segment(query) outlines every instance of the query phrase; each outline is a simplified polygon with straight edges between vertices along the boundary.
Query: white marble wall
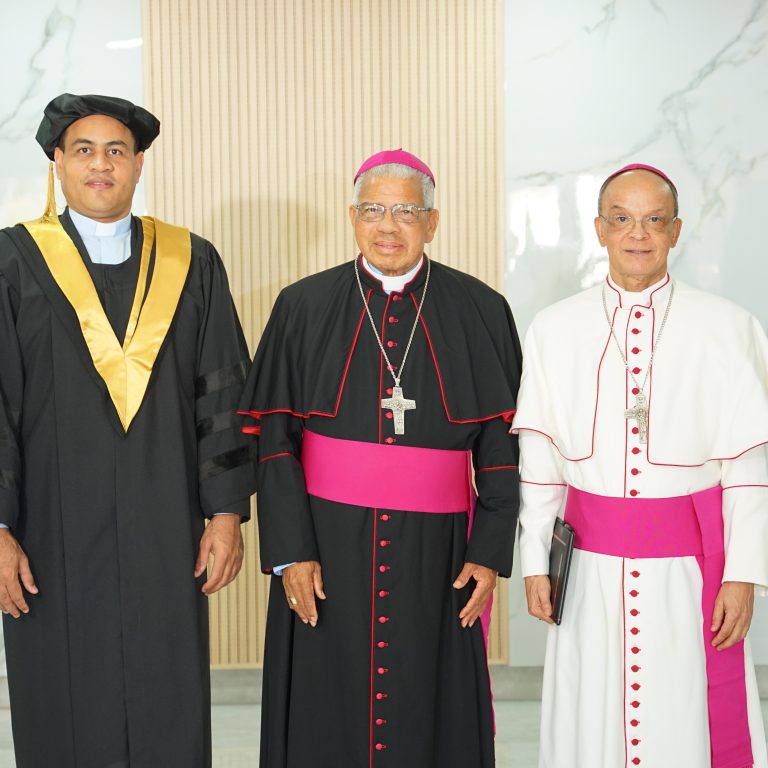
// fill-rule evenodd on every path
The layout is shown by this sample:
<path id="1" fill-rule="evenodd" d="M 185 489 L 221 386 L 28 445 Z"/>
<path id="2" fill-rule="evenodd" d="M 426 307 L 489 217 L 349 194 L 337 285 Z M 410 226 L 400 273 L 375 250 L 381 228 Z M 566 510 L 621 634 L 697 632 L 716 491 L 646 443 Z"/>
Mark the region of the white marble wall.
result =
<path id="1" fill-rule="evenodd" d="M 637 0 L 621 3 L 616 0 L 507 0 L 505 82 L 506 119 L 507 293 L 522 333 L 539 308 L 599 281 L 607 272 L 606 256 L 596 240 L 592 224 L 599 185 L 609 172 L 635 160 L 663 168 L 679 187 L 683 225 L 681 241 L 670 257 L 671 272 L 684 281 L 741 302 L 768 325 L 768 237 L 768 3 L 764 0 Z M 540 664 L 543 658 L 544 631 L 525 615 L 522 590 L 515 581 L 511 601 L 511 664 Z M 751 635 L 757 663 L 768 664 L 768 599 L 759 602 Z"/>
<path id="2" fill-rule="evenodd" d="M 45 105 L 61 92 L 117 95 L 141 103 L 143 90 L 143 72 L 141 38 L 141 0 L 36 0 L 24 3 L 0 0 L 0 70 L 3 74 L 2 96 L 0 100 L 0 228 L 39 216 L 45 205 L 48 161 L 34 138 Z M 144 213 L 144 195 L 140 185 L 134 200 L 134 212 Z M 0 626 L 0 675 L 5 670 Z M 59 208 L 63 208 L 63 197 L 58 191 Z"/>

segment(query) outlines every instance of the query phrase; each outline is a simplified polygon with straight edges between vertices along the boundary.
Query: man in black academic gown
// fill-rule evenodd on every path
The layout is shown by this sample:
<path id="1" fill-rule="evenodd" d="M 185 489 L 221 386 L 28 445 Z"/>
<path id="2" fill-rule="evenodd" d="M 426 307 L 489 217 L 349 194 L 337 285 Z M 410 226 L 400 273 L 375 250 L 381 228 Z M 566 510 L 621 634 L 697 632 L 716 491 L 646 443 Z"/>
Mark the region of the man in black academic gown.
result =
<path id="1" fill-rule="evenodd" d="M 247 369 L 247 350 L 220 259 L 211 244 L 179 227 L 130 215 L 132 196 L 142 170 L 144 152 L 159 133 L 159 121 L 147 111 L 119 98 L 62 94 L 48 105 L 36 139 L 55 164 L 69 208 L 57 217 L 51 176 L 47 211 L 41 219 L 0 231 L 0 521 L 0 587 L 17 767 L 26 768 L 203 768 L 211 765 L 207 597 L 236 577 L 242 561 L 240 522 L 248 517 L 248 499 L 253 489 L 252 451 L 237 427 L 234 413 Z M 214 556 L 210 577 L 204 578 L 209 556 Z"/>
<path id="2" fill-rule="evenodd" d="M 259 431 L 258 505 L 262 568 L 274 572 L 269 601 L 262 706 L 261 768 L 457 768 L 494 766 L 493 724 L 483 620 L 498 574 L 509 577 L 518 507 L 517 445 L 508 432 L 518 387 L 521 353 L 512 317 L 504 298 L 476 279 L 427 259 L 422 247 L 433 239 L 439 215 L 433 207 L 434 178 L 427 165 L 408 152 L 393 150 L 375 154 L 358 171 L 350 217 L 361 253 L 355 260 L 299 281 L 281 292 L 264 333 L 246 387 L 242 409 L 256 419 L 249 431 Z M 478 493 L 474 504 L 471 474 Z"/>

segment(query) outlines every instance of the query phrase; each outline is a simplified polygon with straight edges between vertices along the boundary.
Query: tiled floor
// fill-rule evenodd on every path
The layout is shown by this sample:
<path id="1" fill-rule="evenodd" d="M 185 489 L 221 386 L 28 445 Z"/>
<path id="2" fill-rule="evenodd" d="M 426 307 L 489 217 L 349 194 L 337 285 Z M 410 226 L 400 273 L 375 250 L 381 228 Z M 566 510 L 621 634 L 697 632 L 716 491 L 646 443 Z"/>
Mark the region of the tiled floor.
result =
<path id="1" fill-rule="evenodd" d="M 213 706 L 214 768 L 256 768 L 258 764 L 258 736 L 259 706 Z M 496 701 L 497 725 L 497 768 L 536 768 L 539 709 L 539 702 L 500 702 Z M 14 768 L 9 710 L 3 708 L 0 712 L 0 768 Z M 763 702 L 764 719 L 768 725 L 768 702 Z"/>

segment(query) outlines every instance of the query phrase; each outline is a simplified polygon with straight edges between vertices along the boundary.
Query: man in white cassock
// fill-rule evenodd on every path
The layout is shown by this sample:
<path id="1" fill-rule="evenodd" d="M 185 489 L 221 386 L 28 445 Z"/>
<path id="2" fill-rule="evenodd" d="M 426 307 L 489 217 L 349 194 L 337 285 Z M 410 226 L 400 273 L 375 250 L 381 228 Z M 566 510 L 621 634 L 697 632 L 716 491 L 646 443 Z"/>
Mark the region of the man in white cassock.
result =
<path id="1" fill-rule="evenodd" d="M 766 768 L 768 761 L 754 670 L 747 637 L 755 594 L 768 592 L 768 341 L 756 320 L 739 306 L 682 284 L 667 273 L 667 256 L 681 233 L 676 188 L 666 175 L 651 166 L 631 165 L 609 176 L 601 189 L 595 226 L 600 243 L 608 249 L 609 275 L 604 283 L 545 309 L 533 320 L 525 345 L 523 377 L 513 429 L 519 434 L 521 453 L 521 560 L 530 614 L 552 624 L 548 564 L 554 522 L 561 508 L 576 532 L 576 542 L 561 625 L 549 629 L 543 686 L 540 768 Z"/>

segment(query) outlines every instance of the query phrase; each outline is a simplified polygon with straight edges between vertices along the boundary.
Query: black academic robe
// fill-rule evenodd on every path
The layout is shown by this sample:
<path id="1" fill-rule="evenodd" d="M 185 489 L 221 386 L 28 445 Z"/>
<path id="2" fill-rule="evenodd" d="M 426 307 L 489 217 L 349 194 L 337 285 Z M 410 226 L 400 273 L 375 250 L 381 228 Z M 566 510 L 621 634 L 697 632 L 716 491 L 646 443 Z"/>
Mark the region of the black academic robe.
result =
<path id="1" fill-rule="evenodd" d="M 255 482 L 251 452 L 234 413 L 248 366 L 247 349 L 219 256 L 210 243 L 192 234 L 192 262 L 175 316 L 155 362 L 145 398 L 127 433 L 93 364 L 74 311 L 54 281 L 30 235 L 20 226 L 0 231 L 0 521 L 8 524 L 29 558 L 40 594 L 28 597 L 30 612 L 18 619 L 3 617 L 17 767 L 24 768 L 203 768 L 211 765 L 207 598 L 200 591 L 205 577 L 194 580 L 193 569 L 205 518 L 223 510 L 248 517 L 248 500 Z M 133 219 L 131 259 L 119 266 L 93 266 L 66 212 L 60 220 L 82 255 L 112 326 L 122 340 L 136 286 L 142 235 L 139 220 Z"/>
<path id="2" fill-rule="evenodd" d="M 303 560 L 319 560 L 327 599 L 319 605 L 318 627 L 303 625 L 289 609 L 279 576 L 272 579 L 268 616 L 262 706 L 261 768 L 387 768 L 489 768 L 494 765 L 493 724 L 486 654 L 480 623 L 462 630 L 458 616 L 475 584 L 458 591 L 451 586 L 465 561 L 485 565 L 505 576 L 510 574 L 518 504 L 517 440 L 507 433 L 520 377 L 521 353 L 512 317 L 504 298 L 472 277 L 433 262 L 428 292 L 401 381 L 405 396 L 416 400 L 416 409 L 405 413 L 405 435 L 394 435 L 393 422 L 379 404 L 393 384 L 366 316 L 351 262 L 295 283 L 280 294 L 262 339 L 246 387 L 242 409 L 257 418 L 250 429 L 259 429 L 258 503 L 262 568 Z M 325 436 L 368 442 L 472 452 L 478 498 L 473 531 L 467 544 L 468 516 L 366 508 L 327 501 L 307 494 L 299 458 L 303 433 L 308 429 Z M 426 280 L 425 266 L 402 292 L 386 296 L 379 281 L 361 269 L 365 293 L 392 363 L 400 366 Z"/>

